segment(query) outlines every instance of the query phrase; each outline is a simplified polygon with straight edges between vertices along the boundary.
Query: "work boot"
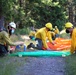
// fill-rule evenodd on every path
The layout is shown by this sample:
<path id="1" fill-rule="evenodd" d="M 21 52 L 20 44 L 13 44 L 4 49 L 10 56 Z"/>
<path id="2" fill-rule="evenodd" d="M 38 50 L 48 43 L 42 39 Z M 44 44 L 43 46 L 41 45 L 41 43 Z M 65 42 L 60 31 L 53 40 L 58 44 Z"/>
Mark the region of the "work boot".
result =
<path id="1" fill-rule="evenodd" d="M 30 43 L 27 47 L 27 49 L 31 48 L 33 43 Z"/>

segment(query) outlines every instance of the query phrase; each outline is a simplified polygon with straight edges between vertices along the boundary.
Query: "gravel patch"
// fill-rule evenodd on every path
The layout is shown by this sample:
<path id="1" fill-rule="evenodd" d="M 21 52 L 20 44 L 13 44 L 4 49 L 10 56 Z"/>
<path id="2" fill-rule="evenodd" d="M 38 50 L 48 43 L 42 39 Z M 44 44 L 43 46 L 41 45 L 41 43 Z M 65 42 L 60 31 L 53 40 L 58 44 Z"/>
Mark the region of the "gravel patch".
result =
<path id="1" fill-rule="evenodd" d="M 62 57 L 27 57 L 29 58 L 25 61 L 25 65 L 24 63 L 20 68 L 18 68 L 16 75 L 64 75 L 64 73 L 65 69 L 64 71 L 65 65 L 64 58 Z"/>

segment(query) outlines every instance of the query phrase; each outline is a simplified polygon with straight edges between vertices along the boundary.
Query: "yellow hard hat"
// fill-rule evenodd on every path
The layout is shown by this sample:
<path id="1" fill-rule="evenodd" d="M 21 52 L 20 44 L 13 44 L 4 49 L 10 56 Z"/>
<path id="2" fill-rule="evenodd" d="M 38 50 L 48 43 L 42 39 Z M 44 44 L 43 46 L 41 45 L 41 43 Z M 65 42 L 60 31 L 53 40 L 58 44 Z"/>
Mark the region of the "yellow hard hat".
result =
<path id="1" fill-rule="evenodd" d="M 52 24 L 50 23 L 46 23 L 46 25 L 45 26 L 51 30 L 52 30 Z"/>
<path id="2" fill-rule="evenodd" d="M 69 22 L 68 21 L 65 25 L 66 28 L 72 28 L 73 26 L 73 24 Z"/>

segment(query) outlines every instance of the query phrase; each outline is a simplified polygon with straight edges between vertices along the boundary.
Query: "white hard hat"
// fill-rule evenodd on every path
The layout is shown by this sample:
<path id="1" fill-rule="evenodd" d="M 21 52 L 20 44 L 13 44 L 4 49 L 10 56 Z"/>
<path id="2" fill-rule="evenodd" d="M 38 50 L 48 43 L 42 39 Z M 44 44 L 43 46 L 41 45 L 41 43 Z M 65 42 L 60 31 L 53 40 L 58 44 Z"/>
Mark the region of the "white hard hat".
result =
<path id="1" fill-rule="evenodd" d="M 10 22 L 9 25 L 10 26 L 16 29 L 16 24 L 14 22 Z"/>

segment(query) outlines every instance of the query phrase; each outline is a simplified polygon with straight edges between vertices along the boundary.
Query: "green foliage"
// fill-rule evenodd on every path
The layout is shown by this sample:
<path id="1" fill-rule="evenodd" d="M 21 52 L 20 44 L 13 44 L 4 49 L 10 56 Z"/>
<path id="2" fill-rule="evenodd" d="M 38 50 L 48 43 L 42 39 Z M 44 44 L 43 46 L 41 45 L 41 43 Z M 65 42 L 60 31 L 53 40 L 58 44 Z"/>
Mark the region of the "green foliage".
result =
<path id="1" fill-rule="evenodd" d="M 66 22 L 67 18 L 65 17 L 67 16 L 65 11 L 63 7 L 64 6 L 61 6 L 59 2 L 52 2 L 52 0 L 47 0 L 49 1 L 43 0 L 42 0 L 39 2 L 38 2 L 35 0 L 33 1 L 35 2 L 29 3 L 31 5 L 27 5 L 26 9 L 28 8 L 30 11 L 30 12 L 26 10 L 28 13 L 29 13 L 29 17 L 25 20 L 29 20 L 26 22 L 26 25 L 31 26 L 31 25 L 36 27 L 39 28 L 44 26 L 46 24 L 44 23 L 51 22 L 53 24 L 53 28 L 56 24 L 59 28 L 59 29 L 63 29 L 61 28 L 63 27 L 65 22 Z M 26 17 L 28 16 L 27 14 Z"/>
<path id="2" fill-rule="evenodd" d="M 27 28 L 19 29 L 20 28 L 16 29 L 15 34 L 18 34 L 16 35 L 21 34 L 22 35 L 29 34 L 30 30 L 28 27 Z"/>
<path id="3" fill-rule="evenodd" d="M 4 0 L 0 0 L 0 9 L 2 9 L 2 10 L 1 14 L 5 16 L 6 20 L 12 20 L 12 16 L 13 12 L 12 13 L 13 9 L 13 4 L 14 6 L 13 1 L 15 0 L 6 0 L 8 1 Z M 11 13 L 11 14 L 10 15 L 10 13 Z"/>
<path id="4" fill-rule="evenodd" d="M 61 28 L 65 25 L 64 24 L 68 19 L 68 15 L 66 13 L 66 8 L 67 0 L 6 0 L 8 1 L 4 0 L 0 0 L 0 5 L 2 8 L 2 12 L 5 17 L 6 21 L 10 22 L 11 21 L 16 21 L 14 22 L 18 23 L 20 29 L 21 28 L 32 26 L 36 26 L 34 27 L 39 28 L 45 26 L 45 23 L 50 22 L 53 24 L 53 28 L 56 24 L 58 26 L 60 30 L 64 28 Z"/>

